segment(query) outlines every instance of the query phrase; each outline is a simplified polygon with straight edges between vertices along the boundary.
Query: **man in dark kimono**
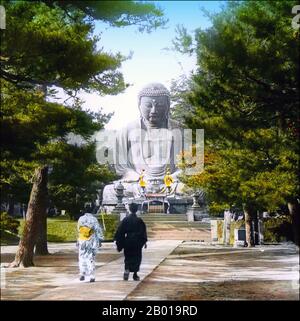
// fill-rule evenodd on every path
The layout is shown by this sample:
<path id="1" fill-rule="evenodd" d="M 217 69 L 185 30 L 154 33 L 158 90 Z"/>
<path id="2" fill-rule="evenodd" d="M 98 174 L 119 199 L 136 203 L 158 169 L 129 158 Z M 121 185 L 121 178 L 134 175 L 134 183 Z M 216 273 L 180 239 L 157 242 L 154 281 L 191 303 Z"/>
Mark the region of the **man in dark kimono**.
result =
<path id="1" fill-rule="evenodd" d="M 138 209 L 138 205 L 135 203 L 133 203 L 128 206 L 131 214 L 123 219 L 118 228 L 115 235 L 115 239 L 118 251 L 120 252 L 124 249 L 125 262 L 124 280 L 128 280 L 130 272 L 133 272 L 133 280 L 137 281 L 141 280 L 137 274 L 139 270 L 142 258 L 142 249 L 144 245 L 146 249 L 147 235 L 146 226 L 141 218 L 137 217 L 136 213 Z"/>

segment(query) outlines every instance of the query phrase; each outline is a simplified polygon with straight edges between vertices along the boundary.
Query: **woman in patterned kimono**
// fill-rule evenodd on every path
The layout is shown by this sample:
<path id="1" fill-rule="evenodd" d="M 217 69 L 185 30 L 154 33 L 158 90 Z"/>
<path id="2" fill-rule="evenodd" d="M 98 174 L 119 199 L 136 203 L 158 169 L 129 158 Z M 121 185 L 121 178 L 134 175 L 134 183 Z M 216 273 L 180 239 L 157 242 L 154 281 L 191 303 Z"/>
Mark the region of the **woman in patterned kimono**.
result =
<path id="1" fill-rule="evenodd" d="M 115 235 L 115 239 L 118 252 L 122 251 L 124 248 L 125 264 L 125 269 L 123 279 L 127 281 L 129 277 L 129 273 L 133 271 L 133 280 L 137 281 L 141 280 L 137 274 L 139 270 L 142 258 L 142 249 L 144 245 L 146 249 L 147 235 L 146 226 L 141 218 L 137 217 L 136 213 L 138 208 L 138 204 L 132 203 L 129 207 L 131 214 L 123 219 L 119 226 Z"/>
<path id="2" fill-rule="evenodd" d="M 101 247 L 101 243 L 103 239 L 103 235 L 102 230 L 100 226 L 96 217 L 89 213 L 85 213 L 84 215 L 79 218 L 77 227 L 78 231 L 78 239 L 77 244 L 79 251 L 79 259 L 80 281 L 85 280 L 85 276 L 90 276 L 90 282 L 95 282 L 95 259 L 98 248 Z"/>

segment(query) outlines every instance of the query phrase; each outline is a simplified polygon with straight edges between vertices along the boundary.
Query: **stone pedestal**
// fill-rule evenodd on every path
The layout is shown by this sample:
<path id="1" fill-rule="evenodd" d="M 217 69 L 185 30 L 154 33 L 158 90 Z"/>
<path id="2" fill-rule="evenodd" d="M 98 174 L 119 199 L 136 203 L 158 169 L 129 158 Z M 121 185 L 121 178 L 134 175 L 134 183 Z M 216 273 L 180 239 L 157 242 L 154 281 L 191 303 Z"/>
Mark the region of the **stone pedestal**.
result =
<path id="1" fill-rule="evenodd" d="M 193 199 L 193 205 L 187 209 L 187 220 L 190 221 L 201 221 L 205 218 L 208 218 L 209 216 L 207 213 L 206 209 L 202 207 L 198 204 L 199 193 L 195 193 L 192 195 Z"/>
<path id="2" fill-rule="evenodd" d="M 119 214 L 125 212 L 127 212 L 125 205 L 121 203 L 122 204 L 117 204 L 113 210 L 112 209 L 112 214 Z"/>
<path id="3" fill-rule="evenodd" d="M 223 240 L 225 245 L 229 245 L 230 243 L 230 234 L 231 216 L 231 212 L 229 210 L 225 210 L 224 213 L 224 217 L 223 234 Z"/>
<path id="4" fill-rule="evenodd" d="M 207 213 L 206 209 L 199 206 L 200 207 L 192 207 L 188 208 L 186 215 L 187 214 L 188 221 L 201 221 L 205 219 L 209 218 L 209 216 Z"/>
<path id="5" fill-rule="evenodd" d="M 194 220 L 194 214 L 192 210 L 191 212 L 189 208 L 186 214 L 187 214 L 187 221 L 189 222 L 193 222 Z"/>

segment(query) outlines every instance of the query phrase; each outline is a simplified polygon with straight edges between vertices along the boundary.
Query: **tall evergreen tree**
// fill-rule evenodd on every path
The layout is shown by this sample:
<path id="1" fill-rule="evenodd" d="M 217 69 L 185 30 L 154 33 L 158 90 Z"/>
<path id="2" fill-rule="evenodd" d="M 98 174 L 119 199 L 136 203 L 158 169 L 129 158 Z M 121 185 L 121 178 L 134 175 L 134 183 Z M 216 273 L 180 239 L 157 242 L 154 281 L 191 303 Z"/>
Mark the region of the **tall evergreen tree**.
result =
<path id="1" fill-rule="evenodd" d="M 47 252 L 45 240 L 46 211 L 44 196 L 48 193 L 44 191 L 48 177 L 48 164 L 53 168 L 50 178 L 50 194 L 57 202 L 63 191 L 71 191 L 73 199 L 95 193 L 97 181 L 106 181 L 112 178 L 112 174 L 106 169 L 97 165 L 96 160 L 92 155 L 95 148 L 89 139 L 93 133 L 103 127 L 107 116 L 84 111 L 76 97 L 78 91 L 96 92 L 100 95 L 117 94 L 127 87 L 119 68 L 125 58 L 119 53 L 114 55 L 99 48 L 100 37 L 94 34 L 95 21 L 99 20 L 115 27 L 135 25 L 141 30 L 151 31 L 164 24 L 163 12 L 151 3 L 141 3 L 133 1 L 10 1 L 0 1 L 6 11 L 6 29 L 1 31 L 1 53 L 0 58 L 2 118 L 1 122 L 2 148 L 2 163 L 1 186 L 4 193 L 8 198 L 23 202 L 28 198 L 29 184 L 33 175 L 33 183 L 24 231 L 13 266 L 29 266 L 33 264 L 33 245 L 39 242 L 38 251 Z M 70 133 L 80 135 L 89 143 L 85 146 L 69 146 L 66 136 Z M 74 103 L 70 106 L 53 102 L 57 95 L 56 88 L 61 88 L 66 95 L 72 98 Z M 68 177 L 63 177 L 64 166 L 70 162 L 74 167 Z M 80 192 L 73 189 L 76 183 L 82 184 Z M 76 156 L 83 161 L 79 163 Z"/>
<path id="2" fill-rule="evenodd" d="M 205 171 L 194 177 L 187 177 L 188 184 L 204 187 L 210 197 L 211 207 L 225 208 L 233 204 L 237 204 L 244 209 L 248 239 L 248 245 L 252 243 L 249 232 L 251 218 L 259 210 L 274 210 L 285 203 L 290 204 L 295 234 L 295 242 L 299 245 L 299 187 L 297 178 L 299 167 L 299 148 L 298 144 L 300 120 L 299 115 L 299 31 L 293 29 L 291 24 L 292 16 L 292 7 L 298 3 L 294 1 L 246 1 L 242 2 L 230 2 L 222 12 L 211 16 L 212 26 L 206 30 L 197 30 L 195 37 L 196 45 L 192 50 L 197 54 L 198 69 L 192 78 L 193 83 L 190 87 L 189 101 L 195 109 L 186 119 L 187 126 L 191 128 L 204 128 L 207 153 L 206 158 L 211 160 L 205 165 Z M 182 41 L 184 45 L 192 41 Z"/>

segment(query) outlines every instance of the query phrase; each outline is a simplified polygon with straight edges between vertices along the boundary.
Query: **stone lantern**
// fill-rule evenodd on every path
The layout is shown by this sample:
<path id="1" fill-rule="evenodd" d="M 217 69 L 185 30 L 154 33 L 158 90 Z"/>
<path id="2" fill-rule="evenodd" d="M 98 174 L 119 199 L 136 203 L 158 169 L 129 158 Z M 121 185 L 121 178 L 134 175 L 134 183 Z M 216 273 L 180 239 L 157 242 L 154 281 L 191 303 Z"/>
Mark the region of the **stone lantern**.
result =
<path id="1" fill-rule="evenodd" d="M 188 208 L 187 213 L 187 217 L 188 221 L 201 221 L 205 218 L 208 218 L 209 216 L 206 211 L 206 209 L 202 206 L 200 206 L 198 202 L 201 195 L 202 194 L 198 191 L 196 191 L 191 195 L 193 198 L 193 205 Z"/>
<path id="2" fill-rule="evenodd" d="M 111 212 L 114 214 L 126 213 L 127 212 L 126 209 L 125 205 L 122 202 L 122 200 L 124 196 L 124 191 L 125 189 L 121 182 L 119 182 L 117 186 L 116 185 L 115 189 L 117 200 L 117 204 L 113 211 Z"/>
<path id="3" fill-rule="evenodd" d="M 195 208 L 200 209 L 199 203 L 198 202 L 200 194 L 200 193 L 196 191 L 196 192 L 191 195 L 193 198 L 193 203 L 192 208 Z"/>

